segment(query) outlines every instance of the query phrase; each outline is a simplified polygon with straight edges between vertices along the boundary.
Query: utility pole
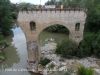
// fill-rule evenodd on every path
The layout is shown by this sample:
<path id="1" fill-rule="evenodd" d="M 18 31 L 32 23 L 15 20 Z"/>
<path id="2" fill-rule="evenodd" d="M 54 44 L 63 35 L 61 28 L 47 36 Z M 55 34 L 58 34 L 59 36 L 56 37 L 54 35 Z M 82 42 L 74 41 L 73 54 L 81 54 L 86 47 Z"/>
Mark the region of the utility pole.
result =
<path id="1" fill-rule="evenodd" d="M 40 1 L 40 6 L 41 4 L 41 0 Z"/>

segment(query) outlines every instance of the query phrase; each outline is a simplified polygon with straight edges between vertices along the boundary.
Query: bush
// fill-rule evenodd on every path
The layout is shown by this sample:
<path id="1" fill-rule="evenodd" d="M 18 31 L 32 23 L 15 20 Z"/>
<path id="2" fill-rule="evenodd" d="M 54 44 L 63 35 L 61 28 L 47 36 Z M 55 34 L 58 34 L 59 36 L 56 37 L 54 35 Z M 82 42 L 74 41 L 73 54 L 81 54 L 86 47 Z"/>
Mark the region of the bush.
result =
<path id="1" fill-rule="evenodd" d="M 6 39 L 5 41 L 3 35 L 0 35 L 0 46 L 8 46 L 8 45 L 6 41 Z"/>
<path id="2" fill-rule="evenodd" d="M 6 54 L 4 52 L 0 52 L 0 56 L 4 56 Z"/>
<path id="3" fill-rule="evenodd" d="M 60 54 L 61 54 L 61 50 L 62 48 L 60 44 L 58 44 L 56 49 L 55 53 Z"/>
<path id="4" fill-rule="evenodd" d="M 76 55 L 77 45 L 78 47 L 77 43 L 67 38 L 68 39 L 64 39 L 58 44 L 55 52 L 58 54 L 61 54 L 61 56 L 66 58 L 70 58 L 75 55 Z"/>
<path id="5" fill-rule="evenodd" d="M 45 58 L 40 60 L 40 64 L 43 66 L 45 66 L 51 61 L 49 59 Z"/>
<path id="6" fill-rule="evenodd" d="M 6 41 L 7 40 L 1 40 L 0 42 L 0 46 L 6 46 L 7 48 L 8 45 Z"/>
<path id="7" fill-rule="evenodd" d="M 49 27 L 48 27 L 44 30 L 51 32 L 64 33 L 69 34 L 69 30 L 64 26 L 62 25 L 56 24 L 54 25 L 53 25 Z"/>
<path id="8" fill-rule="evenodd" d="M 98 35 L 98 34 L 88 32 L 88 33 L 85 34 L 83 39 L 88 45 L 89 47 L 90 45 L 91 49 L 91 50 L 93 54 L 93 44 L 95 41 Z"/>
<path id="9" fill-rule="evenodd" d="M 76 55 L 77 47 L 78 46 L 77 43 L 69 39 L 63 39 L 59 44 L 59 45 L 61 49 L 60 50 L 61 52 L 61 56 L 65 58 L 73 58 L 71 57 Z"/>
<path id="10" fill-rule="evenodd" d="M 91 47 L 90 46 L 86 41 L 82 40 L 79 44 L 79 47 L 77 51 L 77 56 L 81 58 L 84 57 L 91 56 L 92 54 Z"/>
<path id="11" fill-rule="evenodd" d="M 4 39 L 3 35 L 0 34 L 0 41 Z"/>
<path id="12" fill-rule="evenodd" d="M 83 40 L 79 43 L 78 51 L 77 52 L 77 56 L 82 58 L 83 57 L 91 56 L 93 53 L 93 45 L 97 37 L 97 34 L 92 33 L 88 32 L 89 33 L 85 33 Z"/>
<path id="13" fill-rule="evenodd" d="M 17 12 L 12 12 L 11 16 L 13 19 L 17 19 Z"/>
<path id="14" fill-rule="evenodd" d="M 90 68 L 86 68 L 83 66 L 82 66 L 78 68 L 78 74 L 81 75 L 94 75 L 94 70 Z"/>
<path id="15" fill-rule="evenodd" d="M 95 55 L 96 56 L 100 58 L 100 34 L 97 39 L 93 45 L 93 49 L 95 50 L 93 50 Z"/>
<path id="16" fill-rule="evenodd" d="M 53 69 L 55 66 L 52 62 L 48 67 L 49 69 Z"/>

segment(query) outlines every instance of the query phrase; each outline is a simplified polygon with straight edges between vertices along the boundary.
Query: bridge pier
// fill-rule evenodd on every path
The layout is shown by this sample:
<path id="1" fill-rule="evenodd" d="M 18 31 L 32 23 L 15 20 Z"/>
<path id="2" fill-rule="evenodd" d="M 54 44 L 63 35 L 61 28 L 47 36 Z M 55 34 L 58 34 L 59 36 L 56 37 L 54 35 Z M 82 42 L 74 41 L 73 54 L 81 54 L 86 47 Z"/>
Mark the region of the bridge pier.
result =
<path id="1" fill-rule="evenodd" d="M 39 58 L 39 52 L 38 54 L 39 50 L 38 52 L 38 46 L 37 42 L 33 41 L 29 41 L 28 43 L 27 41 L 27 45 L 28 59 L 28 68 L 27 66 L 28 70 L 33 70 L 33 68 L 35 72 L 38 72 L 38 68 Z"/>

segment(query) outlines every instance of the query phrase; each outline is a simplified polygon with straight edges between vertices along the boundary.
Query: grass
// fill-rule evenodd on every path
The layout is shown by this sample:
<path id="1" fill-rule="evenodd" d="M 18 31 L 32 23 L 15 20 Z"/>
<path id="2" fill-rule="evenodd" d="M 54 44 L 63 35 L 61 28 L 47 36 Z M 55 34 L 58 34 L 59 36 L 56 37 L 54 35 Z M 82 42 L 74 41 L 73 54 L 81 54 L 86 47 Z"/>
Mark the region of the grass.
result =
<path id="1" fill-rule="evenodd" d="M 91 68 L 87 68 L 83 66 L 82 66 L 78 68 L 78 74 L 81 75 L 94 75 L 94 70 Z"/>

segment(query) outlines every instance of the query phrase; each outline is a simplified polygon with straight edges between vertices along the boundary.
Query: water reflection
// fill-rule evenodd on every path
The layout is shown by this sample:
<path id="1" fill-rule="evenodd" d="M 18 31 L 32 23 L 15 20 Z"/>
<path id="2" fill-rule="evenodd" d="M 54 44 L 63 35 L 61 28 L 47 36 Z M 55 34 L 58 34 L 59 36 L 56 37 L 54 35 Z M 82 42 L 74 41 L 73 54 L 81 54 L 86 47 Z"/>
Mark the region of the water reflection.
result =
<path id="1" fill-rule="evenodd" d="M 10 46 L 4 49 L 4 53 L 5 52 L 7 58 L 4 62 L 0 63 L 0 75 L 37 75 L 39 74 L 34 74 L 30 72 L 26 71 L 6 71 L 4 70 L 9 68 L 12 69 L 16 68 L 14 69 L 19 69 L 23 68 L 21 69 L 26 69 L 27 65 L 27 59 L 28 59 L 27 55 L 28 57 L 27 53 L 26 44 L 26 40 L 24 34 L 20 28 L 15 26 L 17 25 L 15 23 L 14 25 L 14 29 L 13 27 L 12 32 L 10 36 L 6 37 L 7 40 Z"/>
<path id="2" fill-rule="evenodd" d="M 12 37 L 14 37 L 14 34 L 11 34 L 14 32 L 11 32 L 10 36 L 6 37 L 7 41 L 9 45 L 9 47 L 5 48 L 4 51 L 6 54 L 5 53 L 6 59 L 6 60 L 0 64 L 0 69 L 3 69 L 12 67 L 15 62 L 16 64 L 20 61 L 20 57 L 18 55 L 18 51 L 16 51 L 16 47 L 12 45 L 11 41 L 12 42 L 13 41 Z"/>

